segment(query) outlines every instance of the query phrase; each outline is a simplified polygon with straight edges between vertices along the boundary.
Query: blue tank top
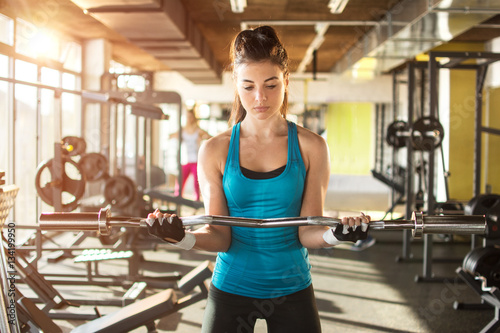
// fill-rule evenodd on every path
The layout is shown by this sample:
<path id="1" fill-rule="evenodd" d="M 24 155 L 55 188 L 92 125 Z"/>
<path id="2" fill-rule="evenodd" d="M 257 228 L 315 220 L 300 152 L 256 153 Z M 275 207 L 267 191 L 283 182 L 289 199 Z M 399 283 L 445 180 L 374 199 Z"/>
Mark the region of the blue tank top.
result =
<path id="1" fill-rule="evenodd" d="M 228 251 L 218 253 L 212 280 L 213 285 L 223 291 L 248 297 L 263 298 L 281 297 L 304 289 L 311 284 L 310 266 L 307 249 L 302 246 L 298 238 L 298 227 L 258 228 L 232 227 L 232 241 Z M 233 127 L 223 179 L 223 186 L 230 216 L 253 218 L 275 218 L 300 216 L 303 191 L 306 172 L 299 148 L 296 125 L 288 121 L 288 154 L 286 168 L 279 176 L 267 179 L 249 179 L 242 174 L 239 161 L 239 145 L 240 123 Z"/>

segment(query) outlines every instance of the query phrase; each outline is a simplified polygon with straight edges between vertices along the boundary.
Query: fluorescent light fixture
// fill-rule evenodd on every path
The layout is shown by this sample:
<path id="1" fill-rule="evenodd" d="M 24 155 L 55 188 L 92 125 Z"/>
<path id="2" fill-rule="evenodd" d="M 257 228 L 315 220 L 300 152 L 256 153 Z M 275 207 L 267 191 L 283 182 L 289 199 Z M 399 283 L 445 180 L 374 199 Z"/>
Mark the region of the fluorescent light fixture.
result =
<path id="1" fill-rule="evenodd" d="M 332 14 L 338 14 L 342 13 L 349 0 L 330 0 L 328 7 L 329 7 Z"/>
<path id="2" fill-rule="evenodd" d="M 230 0 L 231 8 L 232 12 L 237 13 L 243 13 L 247 5 L 247 1 L 245 0 Z"/>
<path id="3" fill-rule="evenodd" d="M 309 65 L 313 58 L 313 53 L 320 48 L 325 39 L 324 35 L 325 35 L 330 25 L 325 23 L 317 23 L 315 26 L 316 36 L 310 44 L 308 48 L 304 57 L 298 67 L 296 71 L 298 73 L 304 73 L 307 65 Z"/>

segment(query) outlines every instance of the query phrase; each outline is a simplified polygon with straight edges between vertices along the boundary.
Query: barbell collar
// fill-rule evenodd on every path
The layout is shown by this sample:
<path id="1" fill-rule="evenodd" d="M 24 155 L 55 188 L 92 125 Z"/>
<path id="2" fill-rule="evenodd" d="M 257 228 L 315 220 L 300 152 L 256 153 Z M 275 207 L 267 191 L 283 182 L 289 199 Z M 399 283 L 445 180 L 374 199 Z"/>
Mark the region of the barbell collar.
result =
<path id="1" fill-rule="evenodd" d="M 424 226 L 423 213 L 414 211 L 412 214 L 412 218 L 410 219 L 414 222 L 414 227 L 412 231 L 412 236 L 415 238 L 421 238 L 424 232 Z"/>
<path id="2" fill-rule="evenodd" d="M 394 220 L 372 221 L 369 229 L 376 230 L 411 230 L 414 238 L 419 238 L 424 234 L 460 234 L 464 235 L 471 234 L 485 235 L 488 230 L 485 215 L 452 215 L 424 216 L 422 212 L 413 212 L 411 220 Z M 111 216 L 110 209 L 102 209 L 97 213 L 42 213 L 40 217 L 40 226 L 42 230 L 75 231 L 95 231 L 102 235 L 109 235 L 113 227 L 147 227 L 147 219 L 121 216 Z M 184 226 L 190 226 L 208 224 L 213 225 L 264 228 L 315 225 L 319 225 L 333 227 L 337 226 L 342 219 L 319 216 L 264 219 L 258 219 L 213 215 L 198 215 L 180 218 Z"/>
<path id="3" fill-rule="evenodd" d="M 111 213 L 109 209 L 101 209 L 98 214 L 98 232 L 100 235 L 107 236 L 111 234 L 111 227 L 108 222 L 111 220 Z"/>

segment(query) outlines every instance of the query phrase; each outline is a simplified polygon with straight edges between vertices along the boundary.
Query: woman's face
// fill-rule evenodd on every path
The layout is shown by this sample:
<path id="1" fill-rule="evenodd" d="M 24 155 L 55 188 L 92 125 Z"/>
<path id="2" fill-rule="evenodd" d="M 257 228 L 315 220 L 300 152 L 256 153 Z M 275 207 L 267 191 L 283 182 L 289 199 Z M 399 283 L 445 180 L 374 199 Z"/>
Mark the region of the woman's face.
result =
<path id="1" fill-rule="evenodd" d="M 187 112 L 187 122 L 188 124 L 192 124 L 196 123 L 196 118 L 193 112 Z"/>
<path id="2" fill-rule="evenodd" d="M 279 114 L 283 102 L 286 89 L 288 85 L 288 78 L 284 77 L 283 73 L 279 67 L 269 61 L 253 62 L 240 66 L 236 72 L 236 81 L 237 89 L 242 105 L 247 112 L 247 116 L 254 117 L 258 119 L 266 119 L 273 115 Z"/>

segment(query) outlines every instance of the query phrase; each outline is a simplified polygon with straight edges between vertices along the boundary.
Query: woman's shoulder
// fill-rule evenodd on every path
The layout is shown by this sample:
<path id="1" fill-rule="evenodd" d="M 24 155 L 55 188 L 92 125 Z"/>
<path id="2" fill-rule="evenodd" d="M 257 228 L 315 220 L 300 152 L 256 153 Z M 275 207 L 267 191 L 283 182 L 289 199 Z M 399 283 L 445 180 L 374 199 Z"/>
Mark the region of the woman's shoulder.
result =
<path id="1" fill-rule="evenodd" d="M 224 152 L 227 154 L 229 147 L 230 140 L 231 138 L 232 128 L 231 128 L 214 136 L 203 142 L 202 149 L 207 153 L 217 155 Z"/>
<path id="2" fill-rule="evenodd" d="M 297 125 L 297 133 L 299 140 L 299 141 L 303 146 L 308 148 L 321 147 L 326 147 L 326 142 L 324 138 L 316 133 L 299 125 Z"/>

